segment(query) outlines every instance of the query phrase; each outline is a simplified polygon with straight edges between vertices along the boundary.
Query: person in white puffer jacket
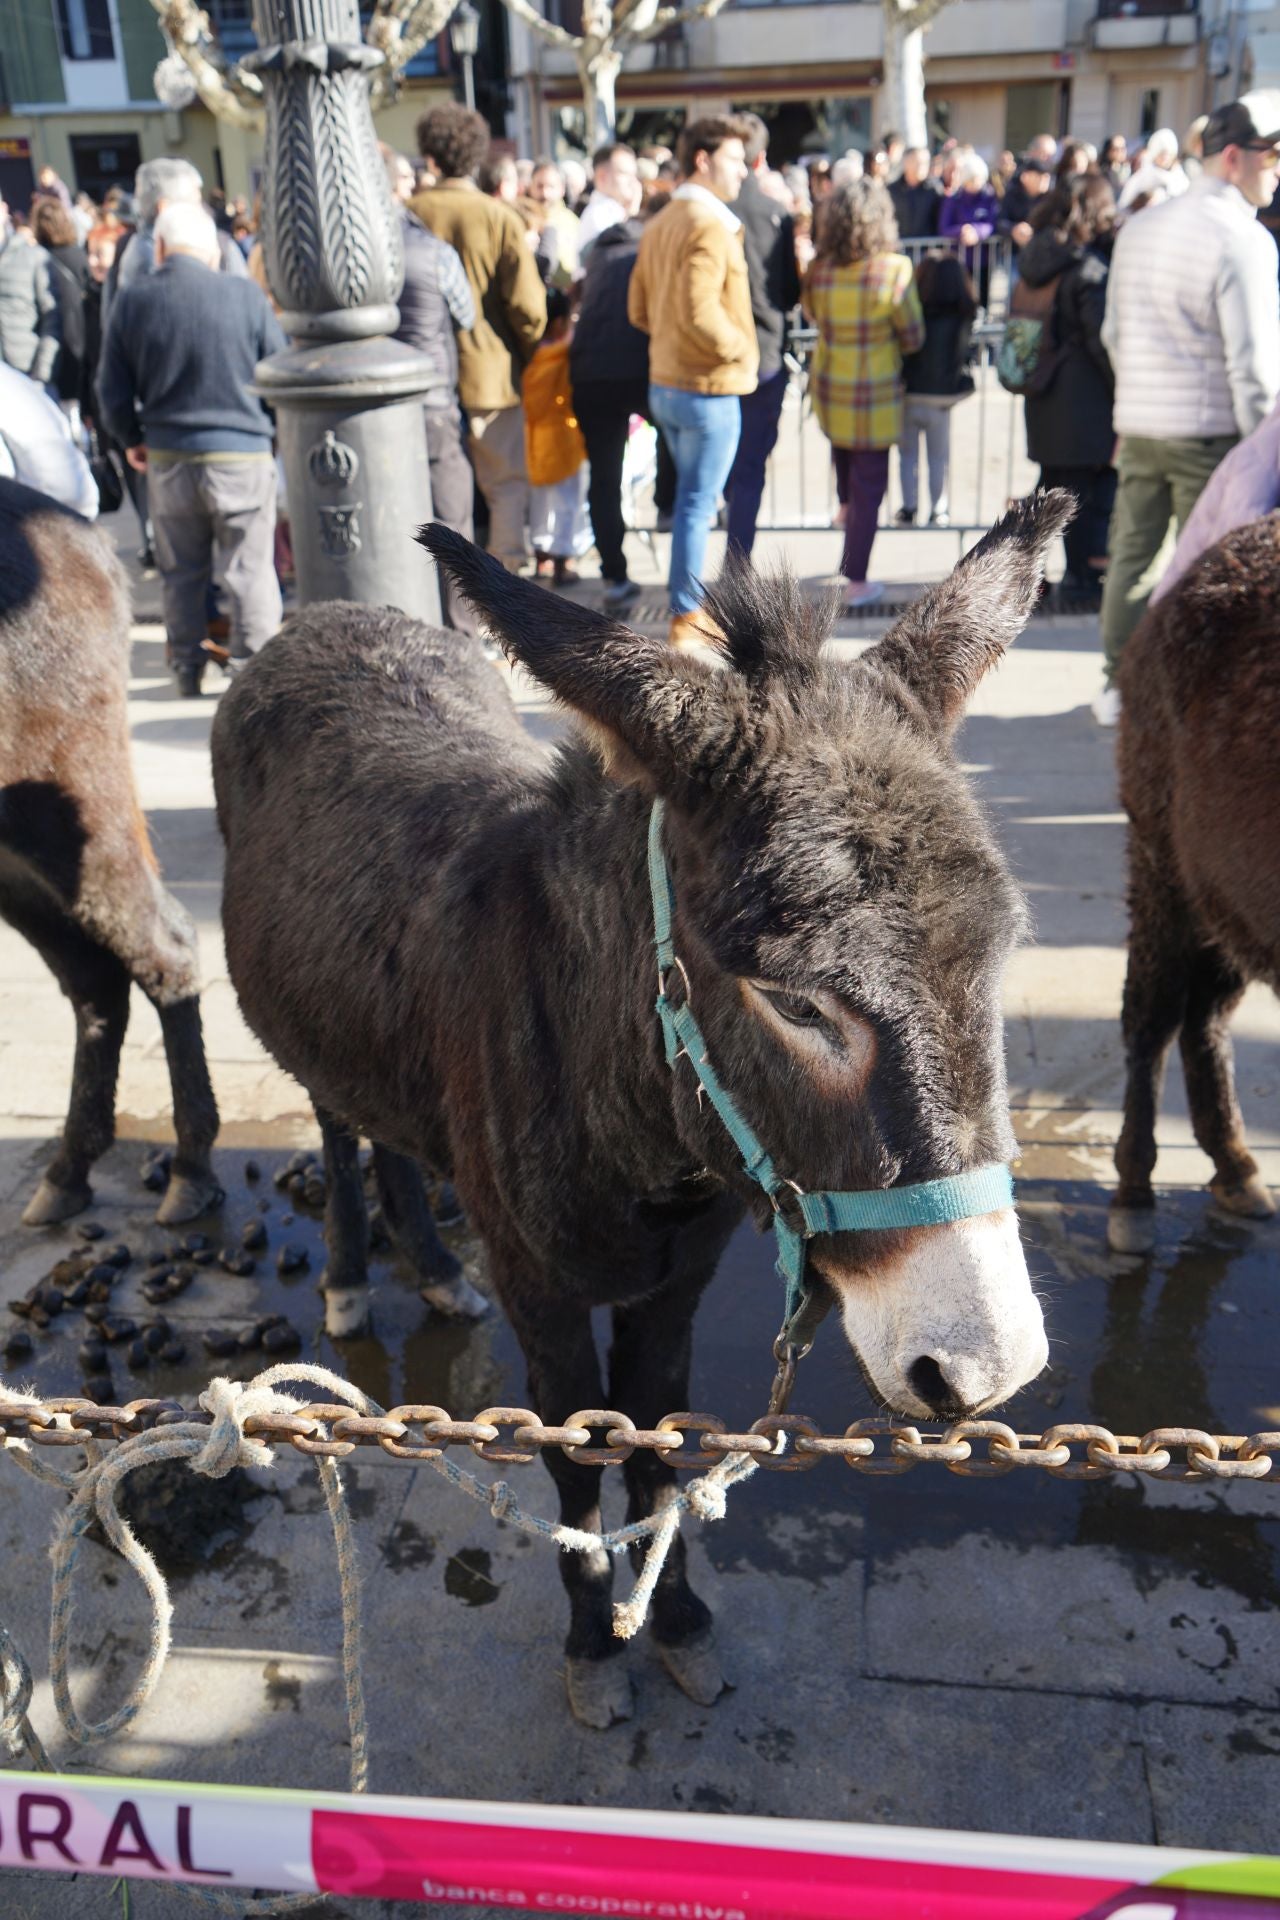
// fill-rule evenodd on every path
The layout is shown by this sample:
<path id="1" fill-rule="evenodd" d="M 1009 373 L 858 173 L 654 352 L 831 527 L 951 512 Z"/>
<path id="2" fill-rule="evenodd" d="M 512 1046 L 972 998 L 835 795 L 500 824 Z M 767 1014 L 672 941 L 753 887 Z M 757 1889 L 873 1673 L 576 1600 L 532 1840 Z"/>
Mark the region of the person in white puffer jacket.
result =
<path id="1" fill-rule="evenodd" d="M 1272 201 L 1280 166 L 1280 94 L 1257 92 L 1216 109 L 1205 126 L 1203 171 L 1187 192 L 1128 220 L 1115 243 L 1102 336 L 1114 368 L 1119 480 L 1101 612 L 1107 687 L 1094 709 L 1102 724 L 1114 724 L 1119 710 L 1113 683 L 1120 652 L 1147 606 L 1154 566 L 1174 522 L 1180 532 L 1202 489 L 1225 454 L 1263 419 L 1280 391 L 1280 295 L 1275 242 L 1255 216 Z"/>

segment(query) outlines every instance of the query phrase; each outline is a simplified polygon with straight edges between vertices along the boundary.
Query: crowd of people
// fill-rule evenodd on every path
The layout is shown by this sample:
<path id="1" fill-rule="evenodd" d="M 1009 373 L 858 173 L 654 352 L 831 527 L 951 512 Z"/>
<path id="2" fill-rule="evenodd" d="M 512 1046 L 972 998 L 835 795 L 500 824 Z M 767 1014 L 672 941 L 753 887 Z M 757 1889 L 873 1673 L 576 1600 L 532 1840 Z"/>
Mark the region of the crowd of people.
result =
<path id="1" fill-rule="evenodd" d="M 696 637 L 709 529 L 720 521 L 732 552 L 748 562 L 789 378 L 788 345 L 797 327 L 812 344 L 807 393 L 833 456 L 847 606 L 870 607 L 884 592 L 869 566 L 897 449 L 903 524 L 948 525 L 951 412 L 975 387 L 973 332 L 999 292 L 1008 316 L 996 363 L 1002 382 L 1024 398 L 1028 452 L 1045 485 L 1069 488 L 1080 509 L 1066 538 L 1067 585 L 1100 604 L 1108 678 L 1146 602 L 1161 552 L 1226 454 L 1268 415 L 1280 386 L 1277 252 L 1265 224 L 1280 161 L 1280 102 L 1252 94 L 1200 119 L 1182 140 L 1165 128 L 1135 146 L 1116 134 L 1102 148 L 1046 134 L 989 162 L 969 147 L 909 148 L 892 133 L 870 151 L 773 168 L 765 124 L 753 114 L 709 115 L 686 124 L 672 149 L 611 142 L 582 163 L 518 159 L 494 145 L 486 120 L 456 102 L 432 107 L 417 124 L 417 157 L 380 150 L 405 245 L 399 334 L 431 368 L 423 412 L 435 516 L 553 587 L 572 584 L 583 552 L 597 547 L 608 608 L 625 612 L 640 592 L 627 569 L 626 534 L 639 481 L 653 477 L 658 527 L 671 530 L 668 595 L 673 642 Z M 269 413 L 249 389 L 256 361 L 284 346 L 251 210 L 206 190 L 194 166 L 173 158 L 144 163 L 130 194 L 114 188 L 96 208 L 45 169 L 25 216 L 0 206 L 0 462 L 85 511 L 127 486 L 142 525 L 142 559 L 160 570 L 170 658 L 182 695 L 197 694 L 210 651 L 243 660 L 275 630 L 291 560 Z"/>

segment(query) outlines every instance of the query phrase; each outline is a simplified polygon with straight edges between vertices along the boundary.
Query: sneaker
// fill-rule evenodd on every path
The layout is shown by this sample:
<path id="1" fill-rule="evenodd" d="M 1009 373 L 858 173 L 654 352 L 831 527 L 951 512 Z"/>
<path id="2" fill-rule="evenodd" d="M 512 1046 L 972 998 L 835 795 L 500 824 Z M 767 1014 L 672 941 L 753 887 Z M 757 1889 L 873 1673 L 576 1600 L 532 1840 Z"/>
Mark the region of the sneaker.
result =
<path id="1" fill-rule="evenodd" d="M 1098 725 L 1105 728 L 1112 728 L 1117 725 L 1120 715 L 1120 697 L 1118 689 L 1114 687 L 1105 687 L 1092 702 L 1093 716 Z"/>
<path id="2" fill-rule="evenodd" d="M 856 592 L 850 591 L 846 593 L 844 605 L 847 611 L 859 610 L 875 604 L 884 597 L 885 589 L 884 583 L 876 581 L 867 581 Z"/>
<path id="3" fill-rule="evenodd" d="M 930 526 L 945 528 L 950 527 L 950 519 L 949 512 L 945 509 L 937 509 L 930 514 L 929 522 Z"/>
<path id="4" fill-rule="evenodd" d="M 642 589 L 638 583 L 628 577 L 622 580 L 606 583 L 603 596 L 603 603 L 606 610 L 617 612 L 624 611 L 630 607 L 641 597 Z"/>
<path id="5" fill-rule="evenodd" d="M 915 508 L 909 508 L 904 505 L 894 515 L 894 524 L 900 526 L 909 526 L 915 524 L 916 512 Z"/>

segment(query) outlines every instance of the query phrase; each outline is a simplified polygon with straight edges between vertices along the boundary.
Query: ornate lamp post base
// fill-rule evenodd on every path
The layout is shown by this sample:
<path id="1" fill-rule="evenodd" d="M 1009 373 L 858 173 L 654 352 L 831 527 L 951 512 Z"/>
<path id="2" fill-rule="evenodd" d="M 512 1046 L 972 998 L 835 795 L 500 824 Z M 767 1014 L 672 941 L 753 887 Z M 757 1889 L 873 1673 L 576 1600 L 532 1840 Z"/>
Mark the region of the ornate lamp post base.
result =
<path id="1" fill-rule="evenodd" d="M 392 339 L 404 269 L 400 217 L 392 202 L 370 115 L 370 79 L 384 56 L 361 42 L 357 0 L 253 0 L 258 51 L 242 64 L 261 76 L 267 116 L 262 227 L 267 274 L 293 345 L 257 367 L 256 391 L 274 407 L 285 469 L 301 602 L 334 598 L 397 607 L 438 625 L 440 598 L 433 565 L 412 536 L 432 510 L 423 400 L 439 379 L 427 358 Z"/>
<path id="2" fill-rule="evenodd" d="M 441 610 L 435 567 L 413 536 L 432 511 L 422 399 L 437 381 L 427 358 L 395 340 L 381 337 L 295 345 L 259 365 L 255 390 L 275 409 L 280 447 L 285 467 L 300 602 L 335 599 L 394 606 L 428 623 L 440 624 Z"/>

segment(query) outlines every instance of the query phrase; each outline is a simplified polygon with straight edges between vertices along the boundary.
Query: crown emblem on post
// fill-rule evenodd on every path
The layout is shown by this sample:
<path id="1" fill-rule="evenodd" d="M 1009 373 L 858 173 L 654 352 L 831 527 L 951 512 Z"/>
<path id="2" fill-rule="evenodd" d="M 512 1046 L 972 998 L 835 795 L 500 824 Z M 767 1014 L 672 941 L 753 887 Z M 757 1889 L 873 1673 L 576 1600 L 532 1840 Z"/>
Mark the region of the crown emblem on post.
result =
<path id="1" fill-rule="evenodd" d="M 313 479 L 318 486 L 338 488 L 349 486 L 354 480 L 359 470 L 359 459 L 354 449 L 337 439 L 333 431 L 329 429 L 308 453 L 308 466 Z"/>

